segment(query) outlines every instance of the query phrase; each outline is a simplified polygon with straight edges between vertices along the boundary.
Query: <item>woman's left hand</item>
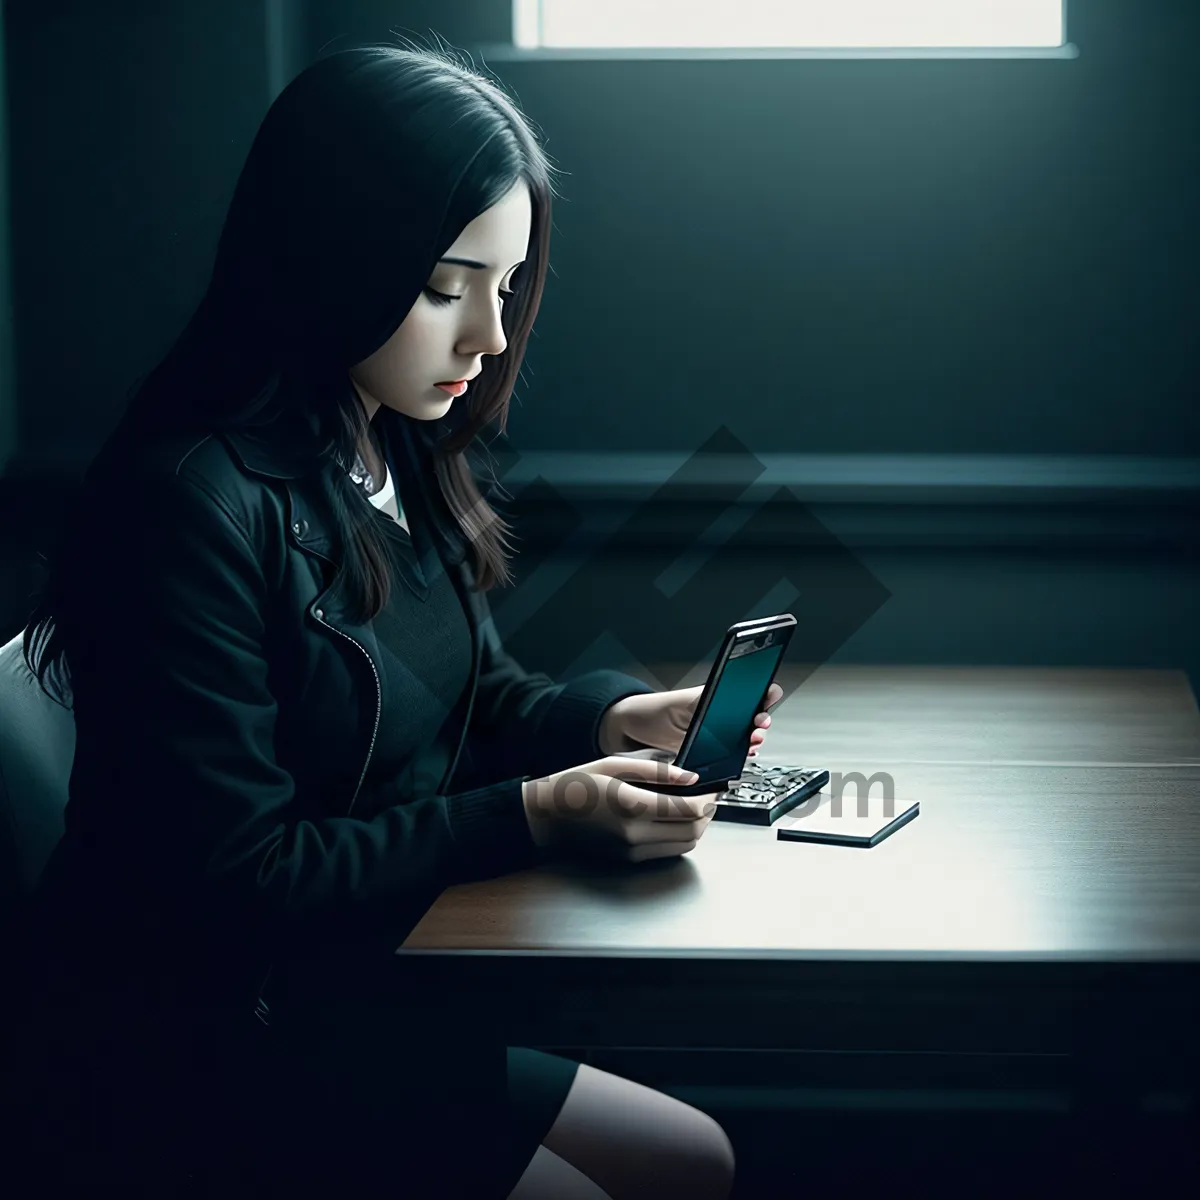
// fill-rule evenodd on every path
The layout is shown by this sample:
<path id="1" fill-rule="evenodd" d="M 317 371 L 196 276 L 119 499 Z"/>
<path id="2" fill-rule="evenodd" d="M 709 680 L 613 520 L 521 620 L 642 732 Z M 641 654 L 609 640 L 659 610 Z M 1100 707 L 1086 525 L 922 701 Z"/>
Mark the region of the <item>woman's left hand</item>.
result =
<path id="1" fill-rule="evenodd" d="M 699 685 L 694 687 L 625 697 L 612 706 L 610 713 L 613 718 L 611 728 L 616 735 L 618 744 L 622 736 L 638 743 L 673 753 L 678 753 L 704 688 Z M 750 741 L 749 756 L 755 756 L 764 742 L 771 719 L 769 713 L 763 711 L 756 714 Z M 784 696 L 781 686 L 773 681 L 768 690 L 765 708 L 772 708 Z"/>

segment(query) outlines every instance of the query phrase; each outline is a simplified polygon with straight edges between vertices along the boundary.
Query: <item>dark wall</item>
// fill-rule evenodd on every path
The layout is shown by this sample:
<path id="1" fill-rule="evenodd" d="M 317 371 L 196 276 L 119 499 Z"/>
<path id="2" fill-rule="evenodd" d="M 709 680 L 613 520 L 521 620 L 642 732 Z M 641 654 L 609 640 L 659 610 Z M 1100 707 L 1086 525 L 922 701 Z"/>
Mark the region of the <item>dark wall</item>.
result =
<path id="1" fill-rule="evenodd" d="M 5 68 L 5 23 L 0 20 L 0 474 L 17 448 L 15 378 L 12 359 L 13 341 L 11 297 L 10 222 L 9 214 L 10 188 L 8 157 L 8 139 L 7 82 Z"/>
<path id="2" fill-rule="evenodd" d="M 19 414 L 23 450 L 36 461 L 89 457 L 116 419 L 137 376 L 147 373 L 181 329 L 207 283 L 223 216 L 250 142 L 271 99 L 267 42 L 269 3 L 259 0 L 85 2 L 81 0 L 25 0 L 8 11 L 8 64 L 11 117 L 10 151 Z"/>

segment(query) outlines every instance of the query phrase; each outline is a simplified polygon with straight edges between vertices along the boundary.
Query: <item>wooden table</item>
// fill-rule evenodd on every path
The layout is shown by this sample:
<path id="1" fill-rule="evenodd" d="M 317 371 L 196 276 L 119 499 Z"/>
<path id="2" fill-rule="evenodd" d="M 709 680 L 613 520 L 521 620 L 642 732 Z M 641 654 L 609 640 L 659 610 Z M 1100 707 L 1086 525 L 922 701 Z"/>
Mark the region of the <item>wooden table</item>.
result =
<path id="1" fill-rule="evenodd" d="M 785 698 L 776 710 L 763 759 L 892 776 L 897 800 L 920 799 L 918 819 L 870 850 L 775 840 L 776 830 L 715 821 L 691 855 L 632 867 L 560 864 L 446 890 L 396 954 L 404 991 L 462 1007 L 464 1021 L 489 1021 L 507 1043 L 556 1048 L 618 1072 L 637 1054 L 639 1080 L 701 1083 L 707 1068 L 697 1050 L 721 1051 L 721 1079 L 750 1086 L 878 1082 L 1019 1090 L 1030 1104 L 1124 1106 L 1149 1093 L 1194 1088 L 1200 943 L 1200 710 L 1182 671 L 824 666 L 782 670 Z"/>

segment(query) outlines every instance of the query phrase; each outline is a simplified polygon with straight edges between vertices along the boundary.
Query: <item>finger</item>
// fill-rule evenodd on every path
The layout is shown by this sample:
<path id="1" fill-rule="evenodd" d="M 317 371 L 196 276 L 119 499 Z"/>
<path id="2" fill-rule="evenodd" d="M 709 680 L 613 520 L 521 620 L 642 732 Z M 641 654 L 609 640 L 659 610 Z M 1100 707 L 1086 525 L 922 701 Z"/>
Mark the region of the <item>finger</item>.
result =
<path id="1" fill-rule="evenodd" d="M 709 818 L 702 817 L 689 820 L 667 821 L 632 821 L 627 828 L 627 839 L 629 843 L 638 845 L 662 843 L 670 844 L 697 839 L 706 827 Z"/>
<path id="2" fill-rule="evenodd" d="M 647 763 L 653 764 L 662 762 L 671 763 L 675 756 L 675 752 L 657 747 L 647 746 L 637 752 L 639 756 L 632 758 L 627 755 L 619 753 L 609 756 L 621 760 L 621 765 L 624 766 L 631 762 L 638 765 L 638 769 L 644 770 Z"/>
<path id="3" fill-rule="evenodd" d="M 673 784 L 685 784 L 693 782 L 692 773 L 672 764 L 674 753 L 663 750 L 653 750 L 646 759 L 633 759 L 614 754 L 607 760 L 600 760 L 607 765 L 605 773 L 622 780 L 644 780 L 648 783 L 655 781 Z"/>
<path id="4" fill-rule="evenodd" d="M 652 844 L 661 841 L 674 845 L 683 840 L 694 839 L 698 840 L 709 826 L 715 814 L 715 804 L 710 806 L 711 811 L 706 812 L 692 820 L 682 821 L 666 821 L 634 822 L 638 828 L 629 830 L 629 839 L 632 844 Z"/>
<path id="5" fill-rule="evenodd" d="M 635 781 L 625 780 L 620 783 L 617 797 L 622 809 L 631 819 L 672 824 L 688 823 L 702 818 L 712 805 L 713 792 L 690 795 L 657 791 L 654 781 Z"/>
<path id="6" fill-rule="evenodd" d="M 690 842 L 663 844 L 649 844 L 639 845 L 631 849 L 628 853 L 628 861 L 638 863 L 654 859 L 679 857 L 696 848 L 696 841 Z"/>

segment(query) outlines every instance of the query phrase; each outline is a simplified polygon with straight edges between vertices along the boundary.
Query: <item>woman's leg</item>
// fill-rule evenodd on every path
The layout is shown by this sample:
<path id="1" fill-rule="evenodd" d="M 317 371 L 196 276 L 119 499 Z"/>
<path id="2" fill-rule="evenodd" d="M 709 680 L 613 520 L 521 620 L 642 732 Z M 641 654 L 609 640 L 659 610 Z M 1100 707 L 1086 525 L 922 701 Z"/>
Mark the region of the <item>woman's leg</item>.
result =
<path id="1" fill-rule="evenodd" d="M 517 1185 L 509 1195 L 508 1200 L 611 1200 L 608 1193 L 580 1170 L 542 1145 L 537 1150 Z"/>
<path id="2" fill-rule="evenodd" d="M 559 1115 L 541 1145 L 595 1182 L 611 1200 L 638 1200 L 650 1196 L 658 1200 L 727 1200 L 733 1184 L 735 1165 L 733 1149 L 722 1127 L 707 1114 L 653 1089 L 582 1063 Z M 512 1194 L 513 1200 L 536 1200 L 556 1194 L 553 1188 L 545 1191 L 522 1190 L 527 1181 L 524 1176 Z M 536 1168 L 537 1155 L 529 1170 Z"/>

